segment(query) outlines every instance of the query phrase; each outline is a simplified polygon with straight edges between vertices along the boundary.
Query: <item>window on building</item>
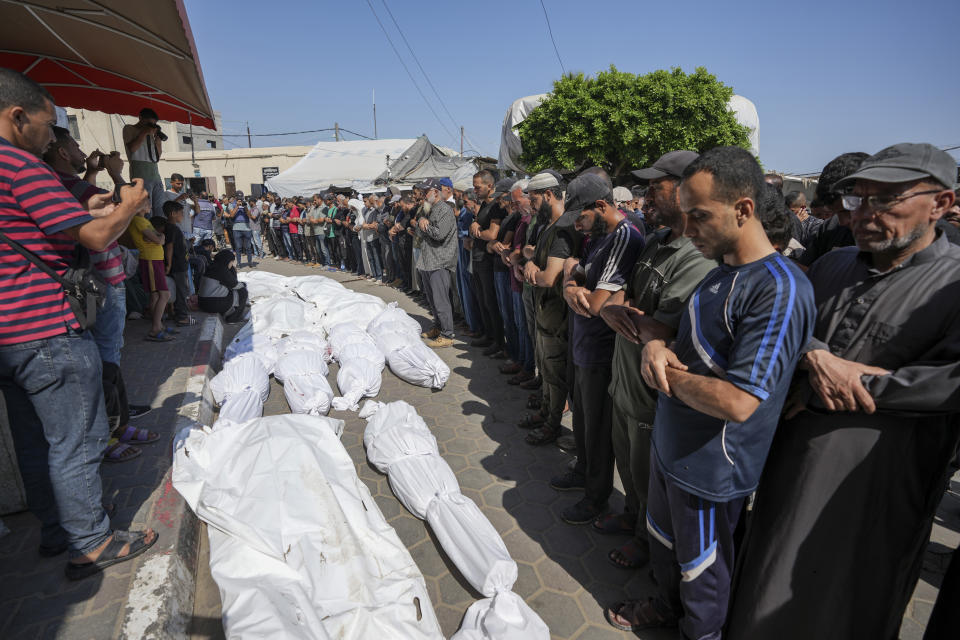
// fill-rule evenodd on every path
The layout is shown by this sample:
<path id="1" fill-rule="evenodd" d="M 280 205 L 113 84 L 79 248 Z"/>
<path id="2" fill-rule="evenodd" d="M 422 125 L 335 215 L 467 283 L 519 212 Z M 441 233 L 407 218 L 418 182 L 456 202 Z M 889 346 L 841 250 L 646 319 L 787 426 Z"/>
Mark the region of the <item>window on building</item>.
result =
<path id="1" fill-rule="evenodd" d="M 206 140 L 207 144 L 209 148 L 213 149 L 217 148 L 217 146 L 216 141 L 212 140 Z"/>
<path id="2" fill-rule="evenodd" d="M 234 196 L 236 192 L 235 176 L 223 176 L 224 184 L 224 190 L 227 197 Z"/>
<path id="3" fill-rule="evenodd" d="M 182 136 L 182 140 L 183 144 L 188 145 L 192 143 L 192 138 L 189 136 Z"/>
<path id="4" fill-rule="evenodd" d="M 71 135 L 75 140 L 79 141 L 80 137 L 78 122 L 77 116 L 73 115 L 67 115 L 68 125 Z"/>

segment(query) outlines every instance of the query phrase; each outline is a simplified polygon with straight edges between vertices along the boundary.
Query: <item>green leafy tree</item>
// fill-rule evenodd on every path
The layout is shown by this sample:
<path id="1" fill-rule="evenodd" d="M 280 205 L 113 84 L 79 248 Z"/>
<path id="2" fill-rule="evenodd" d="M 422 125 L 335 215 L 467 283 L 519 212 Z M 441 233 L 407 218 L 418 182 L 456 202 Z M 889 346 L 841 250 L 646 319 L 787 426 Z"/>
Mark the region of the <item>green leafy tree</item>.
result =
<path id="1" fill-rule="evenodd" d="M 701 152 L 717 146 L 735 145 L 750 149 L 748 128 L 739 124 L 727 105 L 734 90 L 720 82 L 702 66 L 689 75 L 678 68 L 656 71 L 643 75 L 620 72 L 612 65 L 609 70 L 590 78 L 580 74 L 568 74 L 554 83 L 553 92 L 517 126 L 523 149 L 521 159 L 531 173 L 547 168 L 573 170 L 589 164 L 603 167 L 613 176 L 620 176 L 632 169 L 648 166 L 664 153 L 677 149 L 688 149 Z"/>

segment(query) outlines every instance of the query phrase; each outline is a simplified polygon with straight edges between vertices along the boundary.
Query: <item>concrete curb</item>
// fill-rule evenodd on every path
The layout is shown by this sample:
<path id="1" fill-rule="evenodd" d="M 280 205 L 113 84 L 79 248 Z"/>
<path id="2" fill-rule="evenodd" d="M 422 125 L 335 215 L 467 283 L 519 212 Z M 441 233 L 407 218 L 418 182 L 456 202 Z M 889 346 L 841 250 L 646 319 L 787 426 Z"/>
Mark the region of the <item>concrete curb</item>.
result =
<path id="1" fill-rule="evenodd" d="M 199 521 L 172 485 L 171 470 L 167 471 L 161 484 L 151 497 L 153 506 L 148 522 L 151 527 L 164 532 L 147 559 L 140 563 L 132 579 L 119 638 L 130 640 L 153 639 L 186 639 L 189 635 L 189 628 L 193 613 L 197 557 L 199 546 Z M 204 320 L 193 358 L 183 400 L 178 411 L 174 434 L 197 423 L 211 425 L 215 408 L 208 382 L 217 371 L 221 362 L 223 346 L 223 325 L 218 315 Z"/>

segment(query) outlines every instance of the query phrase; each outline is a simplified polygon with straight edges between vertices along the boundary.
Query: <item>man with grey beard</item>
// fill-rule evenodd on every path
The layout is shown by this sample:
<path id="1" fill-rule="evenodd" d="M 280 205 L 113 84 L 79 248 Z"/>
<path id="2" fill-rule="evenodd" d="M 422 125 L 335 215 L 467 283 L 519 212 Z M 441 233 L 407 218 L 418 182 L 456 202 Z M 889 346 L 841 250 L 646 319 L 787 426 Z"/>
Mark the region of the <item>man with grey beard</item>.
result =
<path id="1" fill-rule="evenodd" d="M 771 449 L 758 490 L 729 615 L 729 638 L 895 638 L 919 575 L 935 512 L 949 477 L 960 434 L 960 248 L 950 244 L 936 225 L 955 202 L 956 163 L 950 155 L 928 144 L 901 143 L 866 158 L 857 171 L 838 182 L 844 207 L 850 212 L 855 246 L 831 250 L 811 266 L 808 275 L 814 287 L 818 318 Z"/>
<path id="2" fill-rule="evenodd" d="M 452 206 L 441 197 L 441 182 L 433 177 L 418 185 L 424 192 L 423 214 L 417 222 L 417 235 L 422 239 L 420 259 L 417 266 L 434 320 L 434 324 L 430 331 L 423 333 L 422 337 L 430 339 L 427 345 L 434 348 L 447 347 L 453 345 L 454 325 L 450 294 L 450 283 L 457 261 L 456 221 Z"/>

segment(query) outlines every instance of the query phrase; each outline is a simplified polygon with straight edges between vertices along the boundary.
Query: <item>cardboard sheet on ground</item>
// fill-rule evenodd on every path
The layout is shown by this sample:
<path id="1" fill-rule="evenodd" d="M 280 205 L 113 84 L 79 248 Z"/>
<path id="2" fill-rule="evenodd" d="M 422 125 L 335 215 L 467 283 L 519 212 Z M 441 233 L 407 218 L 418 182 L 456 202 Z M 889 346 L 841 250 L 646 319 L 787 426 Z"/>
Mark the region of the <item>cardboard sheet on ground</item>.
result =
<path id="1" fill-rule="evenodd" d="M 214 429 L 194 429 L 178 439 L 173 468 L 173 484 L 200 518 L 210 525 L 211 572 L 221 592 L 224 625 L 227 637 L 244 639 L 367 640 L 443 638 L 422 577 L 412 558 L 356 474 L 354 464 L 336 435 L 343 421 L 304 415 L 262 417 L 242 424 L 218 423 Z"/>

